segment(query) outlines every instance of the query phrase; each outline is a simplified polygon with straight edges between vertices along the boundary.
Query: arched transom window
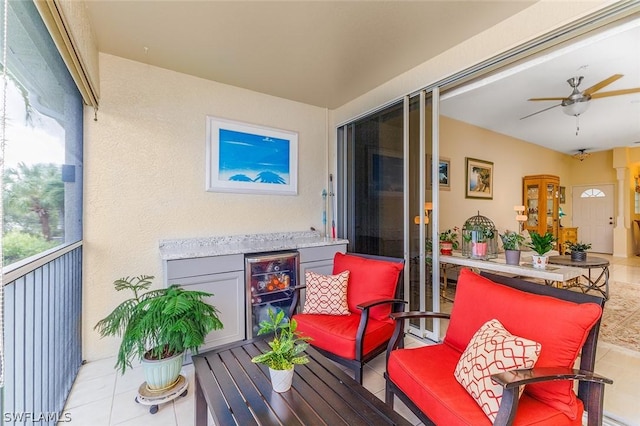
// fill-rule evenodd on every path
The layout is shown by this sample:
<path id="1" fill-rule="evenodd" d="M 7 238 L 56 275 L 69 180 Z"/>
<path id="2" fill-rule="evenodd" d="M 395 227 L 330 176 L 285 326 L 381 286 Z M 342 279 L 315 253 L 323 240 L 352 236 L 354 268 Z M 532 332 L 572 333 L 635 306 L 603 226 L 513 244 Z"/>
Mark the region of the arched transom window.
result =
<path id="1" fill-rule="evenodd" d="M 605 193 L 602 191 L 593 187 L 582 192 L 580 196 L 582 198 L 590 198 L 601 197 L 605 197 Z"/>

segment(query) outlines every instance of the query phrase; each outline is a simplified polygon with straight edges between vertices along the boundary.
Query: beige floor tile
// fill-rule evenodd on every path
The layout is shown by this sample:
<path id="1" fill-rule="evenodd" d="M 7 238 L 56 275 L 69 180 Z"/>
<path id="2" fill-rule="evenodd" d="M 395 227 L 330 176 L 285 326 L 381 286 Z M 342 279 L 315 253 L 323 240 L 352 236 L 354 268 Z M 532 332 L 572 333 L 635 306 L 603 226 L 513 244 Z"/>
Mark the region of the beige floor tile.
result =
<path id="1" fill-rule="evenodd" d="M 385 380 L 383 376 L 379 373 L 365 366 L 363 380 L 363 386 L 369 390 L 370 392 L 375 393 L 385 388 Z"/>
<path id="2" fill-rule="evenodd" d="M 123 376 L 119 371 L 116 376 L 115 394 L 118 394 L 126 392 L 130 393 L 134 396 L 137 392 L 141 384 L 145 383 L 145 380 L 143 372 L 143 368 L 140 366 L 135 368 L 127 370 Z"/>
<path id="3" fill-rule="evenodd" d="M 84 426 L 88 425 L 95 426 L 110 426 L 110 414 L 112 402 L 112 397 L 110 394 L 108 397 L 100 399 L 94 399 L 93 401 L 83 405 L 72 408 L 66 408 L 63 412 L 61 419 L 66 419 L 67 415 L 71 420 L 70 422 L 59 422 L 57 426 L 63 426 L 67 425 L 74 426 Z"/>
<path id="4" fill-rule="evenodd" d="M 124 392 L 114 396 L 113 400 L 113 404 L 111 412 L 111 424 L 116 425 L 135 418 L 141 418 L 144 416 L 145 421 L 150 421 L 154 419 L 162 412 L 164 413 L 159 418 L 165 418 L 167 411 L 171 412 L 173 417 L 175 418 L 175 416 L 172 402 L 160 405 L 158 413 L 154 415 L 150 414 L 149 411 L 150 406 L 140 404 L 135 401 L 138 392 Z"/>
<path id="5" fill-rule="evenodd" d="M 137 417 L 135 417 L 119 423 L 112 422 L 111 426 L 142 426 L 146 425 L 161 426 L 177 426 L 177 421 L 174 409 L 171 402 L 161 407 L 159 411 L 155 414 L 147 413 Z"/>
<path id="6" fill-rule="evenodd" d="M 113 370 L 110 374 L 98 377 L 83 379 L 77 379 L 74 384 L 65 405 L 65 409 L 72 409 L 108 397 L 112 397 L 113 395 L 115 383 L 115 374 Z"/>
<path id="7" fill-rule="evenodd" d="M 89 380 L 97 377 L 101 377 L 115 373 L 114 367 L 116 363 L 116 357 L 111 357 L 109 358 L 87 362 L 81 368 L 78 373 L 78 379 L 83 380 Z"/>

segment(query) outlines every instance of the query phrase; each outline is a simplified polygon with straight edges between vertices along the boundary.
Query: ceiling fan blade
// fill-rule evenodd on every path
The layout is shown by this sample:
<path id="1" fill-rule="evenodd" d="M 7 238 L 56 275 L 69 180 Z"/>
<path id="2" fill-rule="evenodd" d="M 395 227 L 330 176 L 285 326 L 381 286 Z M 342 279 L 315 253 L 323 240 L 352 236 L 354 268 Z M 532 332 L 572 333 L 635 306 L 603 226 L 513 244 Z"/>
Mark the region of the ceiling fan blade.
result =
<path id="1" fill-rule="evenodd" d="M 528 115 L 520 118 L 520 120 L 522 120 L 532 116 L 546 111 L 557 107 L 561 105 L 562 104 L 559 104 L 552 106 L 538 111 Z"/>
<path id="2" fill-rule="evenodd" d="M 601 81 L 585 90 L 584 89 L 583 95 L 588 96 L 586 95 L 591 95 L 595 92 L 601 89 L 619 79 L 623 77 L 623 75 L 621 74 L 615 74 L 610 77 L 606 79 Z"/>
<path id="3" fill-rule="evenodd" d="M 561 101 L 565 99 L 565 97 L 546 97 L 544 98 L 531 98 L 527 100 L 529 101 Z"/>
<path id="4" fill-rule="evenodd" d="M 631 88 L 629 89 L 624 89 L 606 92 L 599 93 L 591 95 L 591 98 L 594 99 L 606 97 L 623 95 L 627 94 L 636 93 L 640 93 L 640 88 Z"/>

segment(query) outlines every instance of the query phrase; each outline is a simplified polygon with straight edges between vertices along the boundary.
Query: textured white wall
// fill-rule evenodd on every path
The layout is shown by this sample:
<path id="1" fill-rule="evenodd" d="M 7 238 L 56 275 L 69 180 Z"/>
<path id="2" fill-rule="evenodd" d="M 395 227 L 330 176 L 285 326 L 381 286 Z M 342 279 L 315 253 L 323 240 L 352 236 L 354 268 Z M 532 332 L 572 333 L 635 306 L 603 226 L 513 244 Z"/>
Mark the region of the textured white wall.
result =
<path id="1" fill-rule="evenodd" d="M 108 55 L 100 54 L 101 103 L 97 122 L 93 120 L 93 112 L 87 109 L 85 120 L 84 317 L 84 357 L 91 360 L 116 354 L 119 339 L 100 339 L 92 327 L 125 298 L 113 290 L 112 281 L 126 275 L 152 274 L 156 276 L 156 287 L 162 282 L 158 243 L 160 239 L 306 230 L 312 225 L 321 230 L 322 189 L 326 187 L 327 171 L 326 163 L 327 139 L 326 110 L 193 77 Z M 212 115 L 299 132 L 299 176 L 297 196 L 277 196 L 205 192 L 205 118 Z"/>

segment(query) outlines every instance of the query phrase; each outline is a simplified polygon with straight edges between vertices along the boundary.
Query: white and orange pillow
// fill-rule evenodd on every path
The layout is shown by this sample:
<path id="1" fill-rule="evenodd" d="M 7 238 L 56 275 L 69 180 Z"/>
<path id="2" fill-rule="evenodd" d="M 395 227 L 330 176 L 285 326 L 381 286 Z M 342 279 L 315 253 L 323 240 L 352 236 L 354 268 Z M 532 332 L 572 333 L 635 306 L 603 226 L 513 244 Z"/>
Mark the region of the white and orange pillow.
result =
<path id="1" fill-rule="evenodd" d="M 350 272 L 347 270 L 335 275 L 324 275 L 309 271 L 305 272 L 306 296 L 302 314 L 345 315 L 350 314 L 347 303 L 347 286 Z"/>
<path id="2" fill-rule="evenodd" d="M 494 422 L 497 415 L 502 397 L 503 388 L 491 380 L 491 375 L 511 370 L 533 368 L 540 354 L 541 347 L 539 343 L 520 337 L 511 335 L 498 320 L 492 319 L 484 324 L 473 336 L 458 362 L 454 374 L 457 380 L 477 402 L 490 420 Z M 524 387 L 520 387 L 520 396 L 524 390 Z"/>

